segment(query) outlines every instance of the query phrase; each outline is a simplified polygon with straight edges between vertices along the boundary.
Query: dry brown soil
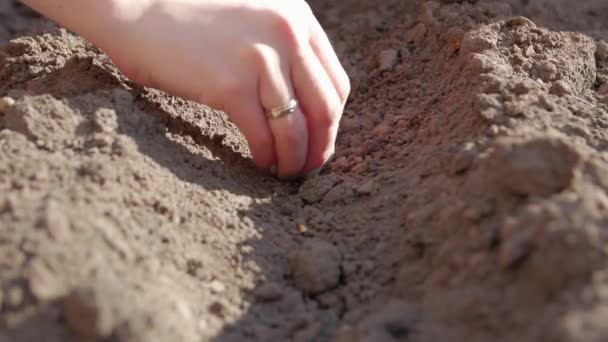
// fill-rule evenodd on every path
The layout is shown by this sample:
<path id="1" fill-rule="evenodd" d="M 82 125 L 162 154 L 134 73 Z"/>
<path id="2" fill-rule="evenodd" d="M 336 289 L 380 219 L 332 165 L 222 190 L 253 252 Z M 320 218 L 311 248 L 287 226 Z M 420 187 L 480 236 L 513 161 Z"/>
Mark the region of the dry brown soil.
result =
<path id="1" fill-rule="evenodd" d="M 607 341 L 608 329 L 608 43 L 608 3 L 604 0 L 407 1 L 321 0 L 310 2 L 331 37 L 353 81 L 353 91 L 343 119 L 335 158 L 320 175 L 305 181 L 282 182 L 255 172 L 242 139 L 223 113 L 134 84 L 119 73 L 107 57 L 82 39 L 43 20 L 11 0 L 0 2 L 0 97 L 0 147 L 0 341 L 337 341 Z"/>

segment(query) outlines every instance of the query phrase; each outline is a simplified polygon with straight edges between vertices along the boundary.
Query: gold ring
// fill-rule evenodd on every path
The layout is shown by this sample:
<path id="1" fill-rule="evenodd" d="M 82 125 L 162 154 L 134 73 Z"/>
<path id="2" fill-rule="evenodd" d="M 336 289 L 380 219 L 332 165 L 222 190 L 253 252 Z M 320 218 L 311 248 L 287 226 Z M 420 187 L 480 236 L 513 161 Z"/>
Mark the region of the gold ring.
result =
<path id="1" fill-rule="evenodd" d="M 278 107 L 268 110 L 266 114 L 269 119 L 278 119 L 291 114 L 295 112 L 296 108 L 298 107 L 298 103 L 296 99 L 291 99 L 286 105 Z"/>

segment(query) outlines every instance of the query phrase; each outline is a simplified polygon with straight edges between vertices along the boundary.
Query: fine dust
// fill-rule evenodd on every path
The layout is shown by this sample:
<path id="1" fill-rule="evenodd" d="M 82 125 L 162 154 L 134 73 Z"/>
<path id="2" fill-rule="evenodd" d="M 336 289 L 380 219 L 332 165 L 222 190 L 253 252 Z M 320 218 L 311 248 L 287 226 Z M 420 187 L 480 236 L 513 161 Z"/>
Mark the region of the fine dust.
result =
<path id="1" fill-rule="evenodd" d="M 310 3 L 326 29 L 352 80 L 353 90 L 342 120 L 335 157 L 319 175 L 304 181 L 282 182 L 256 172 L 243 138 L 222 112 L 134 84 L 120 73 L 104 53 L 77 36 L 51 24 L 11 0 L 0 4 L 0 153 L 0 341 L 333 341 L 337 342 L 422 341 L 608 341 L 608 79 L 608 2 L 600 0 L 415 1 L 315 0 Z"/>

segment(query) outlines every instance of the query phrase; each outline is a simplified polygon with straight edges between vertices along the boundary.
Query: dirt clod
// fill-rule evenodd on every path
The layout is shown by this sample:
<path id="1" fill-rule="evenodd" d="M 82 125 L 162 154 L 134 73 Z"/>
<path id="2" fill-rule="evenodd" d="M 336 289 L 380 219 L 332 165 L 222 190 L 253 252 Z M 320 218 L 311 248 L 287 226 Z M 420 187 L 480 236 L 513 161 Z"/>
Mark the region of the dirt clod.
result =
<path id="1" fill-rule="evenodd" d="M 257 301 L 262 302 L 273 302 L 281 300 L 283 297 L 283 292 L 279 285 L 275 283 L 271 282 L 267 282 L 262 285 L 256 289 L 254 294 Z"/>
<path id="2" fill-rule="evenodd" d="M 572 95 L 573 93 L 572 89 L 568 83 L 562 80 L 559 80 L 555 82 L 554 81 L 549 91 L 552 94 L 561 97 L 568 95 Z"/>
<path id="3" fill-rule="evenodd" d="M 4 302 L 7 307 L 11 309 L 16 309 L 20 307 L 23 303 L 25 298 L 25 292 L 20 286 L 14 285 L 9 287 L 6 293 L 6 297 L 4 298 Z"/>
<path id="4" fill-rule="evenodd" d="M 82 288 L 75 290 L 63 299 L 63 308 L 66 320 L 70 328 L 79 336 L 84 339 L 93 339 L 108 338 L 112 333 L 116 323 L 113 314 L 108 307 L 93 289 Z"/>
<path id="5" fill-rule="evenodd" d="M 504 141 L 497 146 L 497 151 L 493 159 L 493 171 L 496 176 L 497 182 L 508 191 L 520 195 L 532 195 L 547 196 L 566 189 L 572 183 L 576 168 L 581 158 L 580 154 L 573 148 L 562 140 L 555 138 L 535 138 L 525 141 Z"/>
<path id="6" fill-rule="evenodd" d="M 397 50 L 393 49 L 387 49 L 389 50 L 384 50 L 379 54 L 378 59 L 379 68 L 381 71 L 385 71 L 390 70 L 397 64 L 399 53 Z"/>
<path id="7" fill-rule="evenodd" d="M 311 239 L 304 242 L 292 258 L 291 265 L 293 277 L 297 288 L 308 294 L 314 295 L 322 293 L 337 286 L 340 278 L 342 257 L 338 249 L 333 245 L 324 241 L 315 239 Z"/>

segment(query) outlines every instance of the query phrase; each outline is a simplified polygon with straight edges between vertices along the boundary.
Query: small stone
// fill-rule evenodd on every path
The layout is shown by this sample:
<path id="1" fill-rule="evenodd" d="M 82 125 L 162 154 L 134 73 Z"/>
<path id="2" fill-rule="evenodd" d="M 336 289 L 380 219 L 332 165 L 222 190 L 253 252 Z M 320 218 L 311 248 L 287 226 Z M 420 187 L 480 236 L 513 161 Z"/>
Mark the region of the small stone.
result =
<path id="1" fill-rule="evenodd" d="M 549 94 L 555 95 L 561 97 L 568 95 L 572 95 L 573 93 L 571 86 L 565 81 L 563 80 L 558 80 L 554 82 L 549 90 Z"/>
<path id="2" fill-rule="evenodd" d="M 219 294 L 225 292 L 226 288 L 226 287 L 223 283 L 218 280 L 214 280 L 209 283 L 209 287 L 212 292 L 216 294 Z"/>
<path id="3" fill-rule="evenodd" d="M 298 233 L 303 234 L 307 233 L 309 231 L 307 226 L 305 224 L 301 224 L 301 223 L 296 225 L 296 230 L 297 228 Z"/>
<path id="4" fill-rule="evenodd" d="M 0 113 L 7 113 L 8 110 L 15 105 L 15 100 L 9 97 L 0 97 Z"/>
<path id="5" fill-rule="evenodd" d="M 268 303 L 269 302 L 275 302 L 281 300 L 283 297 L 283 293 L 281 287 L 275 283 L 271 282 L 268 282 L 258 287 L 254 292 L 254 294 L 256 301 Z"/>
<path id="6" fill-rule="evenodd" d="M 9 288 L 6 294 L 6 296 L 5 301 L 7 306 L 12 308 L 16 308 L 20 307 L 23 303 L 25 298 L 25 294 L 22 288 L 18 286 L 14 286 L 10 288 Z"/>
<path id="7" fill-rule="evenodd" d="M 372 194 L 375 188 L 375 185 L 373 180 L 369 180 L 360 186 L 355 189 L 356 193 L 363 196 Z"/>
<path id="8" fill-rule="evenodd" d="M 533 246 L 531 236 L 529 230 L 509 238 L 508 240 L 501 244 L 499 255 L 499 261 L 501 266 L 506 269 L 512 269 L 516 268 L 522 264 L 530 254 Z"/>
<path id="9" fill-rule="evenodd" d="M 495 136 L 499 134 L 500 133 L 500 129 L 498 125 L 494 124 L 489 127 L 488 132 L 491 136 Z"/>
<path id="10" fill-rule="evenodd" d="M 63 308 L 67 325 L 78 335 L 84 340 L 95 340 L 108 338 L 112 333 L 115 325 L 114 316 L 108 305 L 104 304 L 105 301 L 92 289 L 88 288 L 81 288 L 75 290 L 63 300 Z"/>
<path id="11" fill-rule="evenodd" d="M 541 79 L 542 81 L 547 82 L 553 81 L 557 77 L 558 71 L 557 66 L 553 63 L 549 61 L 543 61 L 538 63 L 533 66 L 533 75 Z"/>
<path id="12" fill-rule="evenodd" d="M 530 45 L 524 50 L 523 55 L 526 57 L 530 57 L 534 55 L 535 54 L 535 50 L 533 45 Z"/>
<path id="13" fill-rule="evenodd" d="M 299 249 L 292 258 L 291 267 L 296 287 L 306 293 L 313 295 L 320 294 L 338 286 L 341 272 L 340 268 L 342 257 L 338 249 L 333 245 L 327 242 L 317 239 L 313 239 L 305 242 Z"/>
<path id="14" fill-rule="evenodd" d="M 390 70 L 397 64 L 399 55 L 399 51 L 395 49 L 388 49 L 380 52 L 378 59 L 379 68 L 381 71 L 385 71 Z"/>
<path id="15" fill-rule="evenodd" d="M 416 44 L 420 44 L 426 37 L 427 32 L 427 28 L 425 24 L 421 23 L 419 23 L 413 28 L 409 31 L 407 35 L 407 39 L 408 41 Z"/>

